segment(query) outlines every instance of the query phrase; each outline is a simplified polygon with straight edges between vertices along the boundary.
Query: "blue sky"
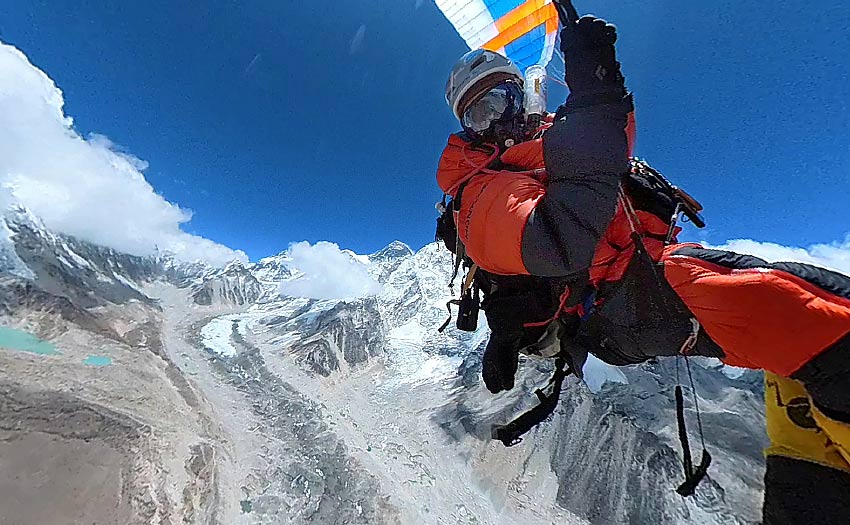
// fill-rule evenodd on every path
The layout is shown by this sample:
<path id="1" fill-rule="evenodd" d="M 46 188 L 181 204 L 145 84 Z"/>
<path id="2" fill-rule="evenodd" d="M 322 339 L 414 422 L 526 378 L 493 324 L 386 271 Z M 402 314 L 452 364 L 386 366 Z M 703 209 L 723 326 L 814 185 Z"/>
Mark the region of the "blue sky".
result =
<path id="1" fill-rule="evenodd" d="M 448 134 L 457 127 L 442 97 L 446 74 L 466 46 L 430 0 L 323 2 L 199 2 L 17 1 L 0 5 L 0 40 L 19 48 L 64 91 L 67 111 L 80 134 L 99 133 L 150 164 L 144 175 L 163 197 L 195 212 L 185 230 L 246 251 L 252 259 L 281 251 L 291 242 L 329 240 L 364 254 L 399 238 L 417 248 L 433 240 L 434 204 L 441 197 L 434 181 L 435 166 Z M 709 229 L 698 237 L 717 244 L 732 238 L 748 238 L 796 246 L 842 241 L 850 229 L 850 113 L 845 92 L 850 70 L 850 8 L 838 2 L 809 3 L 740 1 L 690 2 L 576 0 L 578 10 L 605 16 L 620 27 L 619 54 L 629 86 L 636 94 L 639 128 L 637 152 L 704 202 Z"/>

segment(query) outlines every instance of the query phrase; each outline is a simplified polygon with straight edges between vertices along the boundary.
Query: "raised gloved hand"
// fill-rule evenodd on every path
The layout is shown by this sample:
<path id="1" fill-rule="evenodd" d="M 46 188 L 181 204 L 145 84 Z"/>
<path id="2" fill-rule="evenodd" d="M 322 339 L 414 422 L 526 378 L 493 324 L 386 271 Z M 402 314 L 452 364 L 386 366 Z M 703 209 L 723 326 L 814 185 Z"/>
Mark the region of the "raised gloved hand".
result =
<path id="1" fill-rule="evenodd" d="M 565 68 L 565 80 L 571 92 L 567 104 L 572 107 L 582 107 L 602 103 L 620 101 L 626 94 L 624 79 L 617 61 L 614 45 L 617 39 L 616 27 L 592 15 L 586 15 L 577 20 L 575 10 L 568 0 L 555 0 L 563 26 L 561 33 L 561 49 L 564 54 Z"/>

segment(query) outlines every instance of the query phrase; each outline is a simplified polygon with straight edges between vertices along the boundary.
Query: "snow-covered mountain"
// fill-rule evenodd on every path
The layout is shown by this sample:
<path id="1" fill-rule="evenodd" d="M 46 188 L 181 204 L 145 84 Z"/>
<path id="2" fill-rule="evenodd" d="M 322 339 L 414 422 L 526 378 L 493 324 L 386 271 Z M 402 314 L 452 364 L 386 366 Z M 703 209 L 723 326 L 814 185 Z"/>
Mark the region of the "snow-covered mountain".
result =
<path id="1" fill-rule="evenodd" d="M 691 362 L 708 446 L 716 461 L 695 498 L 683 499 L 674 492 L 682 477 L 673 396 L 677 362 L 667 360 L 616 370 L 592 360 L 586 370 L 588 385 L 568 378 L 557 413 L 509 450 L 490 439 L 490 428 L 534 404 L 533 390 L 547 381 L 551 362 L 524 359 L 515 390 L 492 397 L 480 382 L 480 356 L 488 336 L 483 315 L 477 332 L 436 331 L 447 317 L 451 255 L 436 243 L 415 252 L 398 241 L 367 257 L 348 252 L 350 262 L 379 284 L 379 293 L 346 300 L 281 296 L 278 283 L 307 278 L 287 252 L 246 266 L 237 263 L 218 269 L 201 264 L 180 264 L 168 256 L 134 257 L 50 232 L 27 211 L 19 208 L 0 221 L 0 310 L 4 325 L 20 328 L 60 348 L 58 357 L 0 352 L 0 428 L 22 435 L 44 434 L 57 458 L 104 455 L 126 479 L 112 515 L 86 511 L 93 521 L 223 523 L 756 523 L 760 520 L 764 435 L 761 376 L 749 372 L 733 380 L 709 360 Z M 105 421 L 123 421 L 120 434 L 96 426 L 84 443 L 73 437 L 73 419 L 94 413 Z M 81 364 L 88 352 L 109 355 L 113 364 L 96 370 Z M 62 410 L 70 416 L 39 427 L 40 415 Z M 21 420 L 8 399 L 31 411 L 33 418 Z M 23 464 L 16 475 L 28 477 Z"/>
<path id="2" fill-rule="evenodd" d="M 106 248 L 79 241 L 72 237 L 52 233 L 45 228 L 41 221 L 24 208 L 18 207 L 9 212 L 4 218 L 2 227 L 8 232 L 5 245 L 13 249 L 17 257 L 8 270 L 10 274 L 33 279 L 43 291 L 66 296 L 82 307 L 91 307 L 108 303 L 121 304 L 133 299 L 143 301 L 148 299 L 138 288 L 138 282 L 152 279 L 161 272 L 156 259 L 135 257 Z"/>

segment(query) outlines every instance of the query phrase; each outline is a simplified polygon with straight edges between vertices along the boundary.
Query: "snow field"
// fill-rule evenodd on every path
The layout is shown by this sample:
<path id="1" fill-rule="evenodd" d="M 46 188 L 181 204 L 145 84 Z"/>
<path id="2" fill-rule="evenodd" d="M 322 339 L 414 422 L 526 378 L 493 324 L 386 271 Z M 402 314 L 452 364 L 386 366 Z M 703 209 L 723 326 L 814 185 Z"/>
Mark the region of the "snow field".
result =
<path id="1" fill-rule="evenodd" d="M 236 357 L 237 351 L 231 342 L 232 330 L 232 321 L 226 317 L 220 317 L 212 320 L 201 329 L 202 342 L 204 346 L 220 356 L 229 357 Z"/>

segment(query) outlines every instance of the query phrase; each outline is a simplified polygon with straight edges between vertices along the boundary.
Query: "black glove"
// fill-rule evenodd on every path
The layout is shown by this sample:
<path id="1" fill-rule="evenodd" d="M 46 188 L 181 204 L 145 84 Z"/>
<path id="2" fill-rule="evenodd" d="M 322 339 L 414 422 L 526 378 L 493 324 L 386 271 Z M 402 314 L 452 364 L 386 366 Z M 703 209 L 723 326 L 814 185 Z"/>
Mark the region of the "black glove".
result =
<path id="1" fill-rule="evenodd" d="M 504 391 L 511 390 L 514 386 L 514 379 L 518 366 L 518 349 L 519 337 L 513 337 L 509 335 L 493 332 L 483 355 L 482 368 L 482 375 L 485 385 L 490 392 L 494 394 Z"/>
<path id="2" fill-rule="evenodd" d="M 561 34 L 561 49 L 564 54 L 565 68 L 565 79 L 570 91 L 567 106 L 576 108 L 605 103 L 621 101 L 626 95 L 624 78 L 620 70 L 620 65 L 616 60 L 614 45 L 617 39 L 616 27 L 590 14 L 576 21 L 565 21 Z"/>

